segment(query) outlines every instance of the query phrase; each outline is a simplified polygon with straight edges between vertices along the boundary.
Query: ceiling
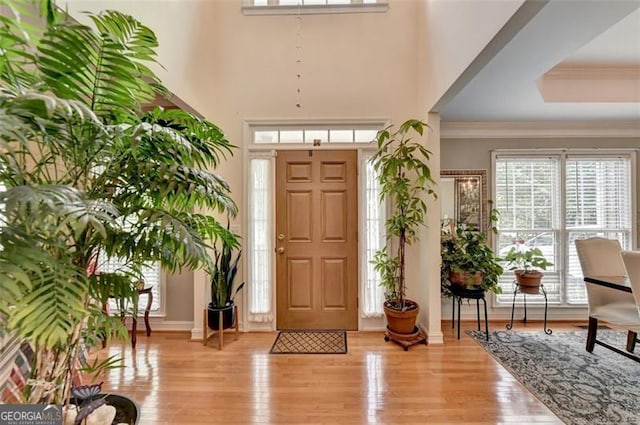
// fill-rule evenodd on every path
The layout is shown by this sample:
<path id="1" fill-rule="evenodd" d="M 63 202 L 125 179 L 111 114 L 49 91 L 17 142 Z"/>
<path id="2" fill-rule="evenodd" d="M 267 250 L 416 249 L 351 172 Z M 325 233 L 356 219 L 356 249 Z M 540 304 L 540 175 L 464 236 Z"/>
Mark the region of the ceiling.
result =
<path id="1" fill-rule="evenodd" d="M 443 121 L 609 121 L 621 120 L 640 122 L 640 0 L 578 0 L 550 0 L 527 22 L 507 40 L 498 40 L 500 32 L 492 42 L 504 46 L 489 58 L 479 56 L 476 60 L 487 65 L 468 69 L 479 69 L 473 76 L 463 76 L 468 82 L 454 93 L 447 93 L 443 98 L 452 99 L 438 107 Z"/>

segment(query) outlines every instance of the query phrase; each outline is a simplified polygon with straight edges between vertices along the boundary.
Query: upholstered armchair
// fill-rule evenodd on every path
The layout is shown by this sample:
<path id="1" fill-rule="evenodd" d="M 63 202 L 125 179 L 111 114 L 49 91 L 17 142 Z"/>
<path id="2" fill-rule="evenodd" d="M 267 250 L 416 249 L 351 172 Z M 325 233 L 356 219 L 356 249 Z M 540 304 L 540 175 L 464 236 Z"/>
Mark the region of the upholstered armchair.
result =
<path id="1" fill-rule="evenodd" d="M 585 282 L 588 300 L 589 312 L 589 326 L 586 347 L 587 352 L 592 352 L 596 343 L 600 345 L 615 351 L 619 350 L 597 339 L 597 333 L 598 321 L 601 320 L 624 328 L 629 330 L 627 341 L 627 351 L 633 352 L 637 338 L 637 334 L 640 330 L 640 317 L 634 296 L 631 292 L 624 292 L 616 289 Z M 621 254 L 622 250 L 619 241 L 605 238 L 596 237 L 587 239 L 575 241 L 577 251 L 582 270 L 584 276 L 614 277 L 623 278 L 627 273 Z"/>

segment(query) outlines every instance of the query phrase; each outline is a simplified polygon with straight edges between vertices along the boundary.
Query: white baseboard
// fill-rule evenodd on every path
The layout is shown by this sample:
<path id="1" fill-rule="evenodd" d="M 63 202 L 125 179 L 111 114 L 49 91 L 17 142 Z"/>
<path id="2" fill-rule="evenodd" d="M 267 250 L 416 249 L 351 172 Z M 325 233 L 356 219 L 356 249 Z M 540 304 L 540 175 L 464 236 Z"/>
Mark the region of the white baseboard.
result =
<path id="1" fill-rule="evenodd" d="M 372 318 L 360 318 L 358 326 L 360 331 L 384 331 L 386 327 L 385 319 L 383 315 L 382 317 Z"/>
<path id="2" fill-rule="evenodd" d="M 242 327 L 241 329 L 251 332 L 273 332 L 276 330 L 275 327 L 274 322 L 248 322 L 247 325 Z"/>
<path id="3" fill-rule="evenodd" d="M 431 345 L 440 345 L 444 344 L 443 336 L 443 332 L 435 332 L 433 333 L 428 333 L 427 338 L 428 344 Z"/>
<path id="4" fill-rule="evenodd" d="M 192 328 L 191 331 L 191 340 L 194 341 L 202 341 L 203 337 L 202 329 L 201 328 L 195 329 L 197 328 Z"/>
<path id="5" fill-rule="evenodd" d="M 202 328 L 194 328 L 193 326 L 193 322 L 190 322 L 191 325 L 189 329 L 186 329 L 191 331 L 191 340 L 194 341 L 202 341 L 203 339 L 203 332 Z M 245 332 L 245 330 L 242 322 L 241 321 L 238 325 L 239 332 Z M 255 330 L 250 330 L 253 331 Z"/>
<path id="6" fill-rule="evenodd" d="M 188 331 L 192 330 L 193 326 L 193 321 L 171 321 L 165 320 L 160 317 L 155 318 L 151 316 L 150 321 L 150 326 L 152 331 Z M 137 331 L 145 331 L 145 326 L 144 317 L 139 317 L 137 323 Z M 130 317 L 127 320 L 127 327 L 131 326 Z"/>
<path id="7" fill-rule="evenodd" d="M 586 320 L 588 317 L 588 307 L 560 307 L 548 305 L 547 320 Z M 488 320 L 509 320 L 511 317 L 511 305 L 507 306 L 488 306 Z M 527 318 L 533 320 L 542 320 L 544 312 L 544 305 L 527 305 Z M 464 301 L 461 312 L 461 320 L 476 320 L 477 316 L 475 303 L 468 305 Z M 445 300 L 442 304 L 441 316 L 442 320 L 451 320 L 452 306 L 450 300 Z M 524 312 L 524 306 L 516 304 L 514 315 L 514 321 L 521 320 Z M 480 304 L 480 312 L 481 320 L 484 320 L 484 313 L 482 303 Z M 455 319 L 457 320 L 457 310 Z"/>

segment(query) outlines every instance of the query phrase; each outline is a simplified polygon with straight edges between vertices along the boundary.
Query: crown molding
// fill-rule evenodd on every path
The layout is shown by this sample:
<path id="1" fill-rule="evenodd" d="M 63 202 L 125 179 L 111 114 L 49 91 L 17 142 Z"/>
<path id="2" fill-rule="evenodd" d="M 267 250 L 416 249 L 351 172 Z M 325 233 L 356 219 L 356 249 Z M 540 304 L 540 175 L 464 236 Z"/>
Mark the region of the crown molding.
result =
<path id="1" fill-rule="evenodd" d="M 640 138 L 640 121 L 597 121 L 527 122 L 476 122 L 442 121 L 440 130 L 442 139 L 509 138 L 622 138 Z"/>
<path id="2" fill-rule="evenodd" d="M 567 64 L 561 63 L 545 73 L 542 78 L 549 79 L 558 79 L 563 81 L 568 80 L 596 80 L 627 79 L 637 81 L 640 75 L 640 64 L 616 65 Z"/>
<path id="3" fill-rule="evenodd" d="M 640 103 L 640 65 L 598 65 L 560 64 L 543 74 L 536 82 L 539 91 L 545 102 L 561 103 Z"/>

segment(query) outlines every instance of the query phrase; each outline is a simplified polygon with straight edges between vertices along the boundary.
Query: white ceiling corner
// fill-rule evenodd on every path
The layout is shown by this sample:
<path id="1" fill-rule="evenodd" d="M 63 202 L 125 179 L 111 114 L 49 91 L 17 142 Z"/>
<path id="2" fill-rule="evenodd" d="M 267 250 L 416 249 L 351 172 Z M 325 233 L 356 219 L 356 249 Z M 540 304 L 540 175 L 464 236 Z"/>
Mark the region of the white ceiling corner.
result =
<path id="1" fill-rule="evenodd" d="M 640 122 L 640 0 L 609 1 L 605 0 L 585 1 L 550 0 L 528 24 L 524 26 L 498 54 L 446 105 L 440 109 L 443 121 L 615 121 Z"/>

